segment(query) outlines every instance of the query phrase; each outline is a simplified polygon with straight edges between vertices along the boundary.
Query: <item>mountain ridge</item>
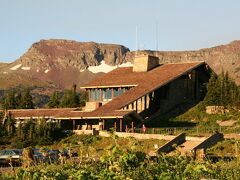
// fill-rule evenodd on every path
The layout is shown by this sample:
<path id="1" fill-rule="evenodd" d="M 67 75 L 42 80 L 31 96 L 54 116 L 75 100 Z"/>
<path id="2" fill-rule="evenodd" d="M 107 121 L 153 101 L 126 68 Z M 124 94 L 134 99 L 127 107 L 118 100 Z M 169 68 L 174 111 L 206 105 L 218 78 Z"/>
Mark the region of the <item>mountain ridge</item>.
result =
<path id="1" fill-rule="evenodd" d="M 135 54 L 149 54 L 158 56 L 160 60 L 160 63 L 173 63 L 199 61 L 206 61 L 215 72 L 219 73 L 223 70 L 228 71 L 230 76 L 240 85 L 240 41 L 238 40 L 233 41 L 225 45 L 221 45 L 210 48 L 204 48 L 199 50 L 183 51 L 158 51 L 144 50 L 136 52 L 130 50 L 126 47 L 122 45 L 90 42 L 79 42 L 71 40 L 55 39 L 51 39 L 49 40 L 41 40 L 33 44 L 22 56 L 12 63 L 0 63 L 0 89 L 6 89 L 20 85 L 35 86 L 45 86 L 60 89 L 70 88 L 72 84 L 76 84 L 80 86 L 106 71 L 103 71 L 107 69 L 111 70 L 121 64 L 125 64 L 133 61 Z M 99 67 L 104 68 L 103 70 L 93 71 L 94 67 Z"/>

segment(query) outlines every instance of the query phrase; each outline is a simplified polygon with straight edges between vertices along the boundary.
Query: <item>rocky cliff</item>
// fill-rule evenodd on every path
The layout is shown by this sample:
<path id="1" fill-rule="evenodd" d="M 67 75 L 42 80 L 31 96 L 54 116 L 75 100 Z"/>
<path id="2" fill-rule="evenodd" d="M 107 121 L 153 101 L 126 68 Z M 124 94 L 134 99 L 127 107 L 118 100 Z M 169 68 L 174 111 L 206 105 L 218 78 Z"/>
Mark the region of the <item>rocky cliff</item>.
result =
<path id="1" fill-rule="evenodd" d="M 100 44 L 92 42 L 79 42 L 67 40 L 58 40 L 52 39 L 54 40 L 42 40 L 32 45 L 30 49 L 21 57 L 13 64 L 21 64 L 21 67 L 29 67 L 36 70 L 44 70 L 48 69 L 49 70 L 53 68 L 63 69 L 67 67 L 73 67 L 79 70 L 83 70 L 88 68 L 90 66 L 98 66 L 103 59 L 107 64 L 111 65 L 120 64 L 125 60 L 125 56 L 129 49 L 123 46 L 119 45 L 104 44 Z"/>
<path id="2" fill-rule="evenodd" d="M 200 61 L 204 61 L 217 73 L 221 73 L 223 69 L 224 72 L 228 71 L 231 77 L 239 84 L 240 84 L 240 41 L 234 41 L 226 45 L 223 45 L 211 48 L 207 48 L 194 51 L 157 51 L 159 52 L 153 51 L 141 51 L 137 53 L 142 54 L 149 54 L 154 55 L 159 57 L 160 61 L 160 63 L 174 63 L 183 62 Z M 133 59 L 135 52 L 131 52 L 127 54 L 126 59 L 127 61 Z"/>

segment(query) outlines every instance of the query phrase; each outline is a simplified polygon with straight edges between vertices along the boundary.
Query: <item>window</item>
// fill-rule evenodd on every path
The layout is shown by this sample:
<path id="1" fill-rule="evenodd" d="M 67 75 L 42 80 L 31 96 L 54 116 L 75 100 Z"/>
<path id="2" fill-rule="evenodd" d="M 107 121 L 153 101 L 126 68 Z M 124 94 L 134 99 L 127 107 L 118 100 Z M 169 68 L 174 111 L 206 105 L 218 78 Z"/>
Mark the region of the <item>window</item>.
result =
<path id="1" fill-rule="evenodd" d="M 102 89 L 102 95 L 103 99 L 106 99 L 106 89 Z"/>
<path id="2" fill-rule="evenodd" d="M 91 99 L 94 100 L 100 100 L 100 97 L 101 93 L 100 89 L 92 89 L 91 92 Z"/>
<path id="3" fill-rule="evenodd" d="M 118 88 L 114 88 L 114 97 L 115 97 L 119 95 Z"/>
<path id="4" fill-rule="evenodd" d="M 95 89 L 91 89 L 90 93 L 90 97 L 93 101 L 95 98 Z"/>
<path id="5" fill-rule="evenodd" d="M 122 88 L 120 88 L 118 92 L 118 95 L 122 95 L 124 93 L 124 89 Z"/>
<path id="6" fill-rule="evenodd" d="M 95 98 L 95 100 L 100 100 L 101 90 L 100 89 L 96 89 Z"/>
<path id="7" fill-rule="evenodd" d="M 104 99 L 112 99 L 112 89 L 108 89 L 104 90 L 104 97 L 103 95 Z"/>

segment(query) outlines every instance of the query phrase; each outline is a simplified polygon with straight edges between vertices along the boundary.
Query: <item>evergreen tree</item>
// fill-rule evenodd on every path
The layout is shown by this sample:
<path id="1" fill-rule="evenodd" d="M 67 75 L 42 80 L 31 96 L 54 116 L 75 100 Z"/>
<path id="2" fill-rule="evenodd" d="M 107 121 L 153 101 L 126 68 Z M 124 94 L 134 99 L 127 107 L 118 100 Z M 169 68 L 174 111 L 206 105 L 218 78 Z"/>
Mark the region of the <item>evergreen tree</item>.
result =
<path id="1" fill-rule="evenodd" d="M 23 101 L 21 100 L 23 100 L 22 93 L 23 92 L 18 92 L 15 98 L 16 104 L 16 109 L 24 109 Z"/>
<path id="2" fill-rule="evenodd" d="M 71 90 L 65 90 L 63 97 L 62 97 L 60 106 L 62 107 L 66 107 L 71 108 L 80 106 L 79 105 L 79 95 L 76 91 L 76 86 L 75 84 Z"/>
<path id="3" fill-rule="evenodd" d="M 4 135 L 5 134 L 5 130 L 3 124 L 3 120 L 4 116 L 3 112 L 0 112 L 0 137 Z"/>
<path id="4" fill-rule="evenodd" d="M 240 94 L 239 88 L 235 83 L 234 81 L 230 79 L 228 73 L 226 73 L 222 72 L 218 77 L 214 74 L 212 73 L 208 84 L 207 87 L 207 93 L 205 97 L 204 101 L 206 104 L 207 105 L 212 105 L 235 106 L 240 103 L 240 98 L 239 94 Z"/>
<path id="5" fill-rule="evenodd" d="M 32 102 L 32 97 L 30 93 L 30 91 L 27 87 L 23 93 L 22 98 L 22 108 L 25 109 L 33 109 L 34 107 L 33 100 Z"/>
<path id="6" fill-rule="evenodd" d="M 15 95 L 15 91 L 13 90 L 9 90 L 5 95 L 3 99 L 3 103 L 1 104 L 3 104 L 3 108 L 6 109 L 15 109 L 16 107 Z"/>
<path id="7" fill-rule="evenodd" d="M 17 137 L 22 140 L 24 139 L 23 129 L 23 125 L 21 121 L 18 125 L 17 130 Z"/>
<path id="8" fill-rule="evenodd" d="M 10 136 L 14 134 L 15 130 L 15 120 L 11 117 L 13 116 L 9 115 L 8 116 L 4 125 L 5 130 L 8 136 L 9 135 Z"/>
<path id="9" fill-rule="evenodd" d="M 50 99 L 47 105 L 49 108 L 56 108 L 60 106 L 60 102 L 59 97 L 60 99 L 59 93 L 56 91 L 54 91 L 54 92 L 50 98 Z"/>

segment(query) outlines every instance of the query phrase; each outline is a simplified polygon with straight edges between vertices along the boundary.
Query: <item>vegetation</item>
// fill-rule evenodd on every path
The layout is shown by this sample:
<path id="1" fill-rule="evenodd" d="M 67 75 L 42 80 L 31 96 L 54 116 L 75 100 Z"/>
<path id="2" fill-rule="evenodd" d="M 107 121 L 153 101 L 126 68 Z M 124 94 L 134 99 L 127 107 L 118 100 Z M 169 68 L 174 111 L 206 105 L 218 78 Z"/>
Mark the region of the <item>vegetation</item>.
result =
<path id="1" fill-rule="evenodd" d="M 65 90 L 64 92 L 58 91 L 54 91 L 52 95 L 50 97 L 46 95 L 39 94 L 33 93 L 30 92 L 30 88 L 18 87 L 1 92 L 0 93 L 0 109 L 30 109 L 42 107 L 54 108 L 69 107 L 80 107 L 85 105 L 86 99 L 86 94 L 84 91 L 78 92 L 76 90 L 76 85 L 73 85 L 73 88 L 69 90 Z"/>
<path id="2" fill-rule="evenodd" d="M 48 107 L 51 108 L 55 108 L 59 107 L 60 103 L 60 93 L 56 91 L 54 91 L 50 98 L 49 102 L 47 104 Z"/>
<path id="3" fill-rule="evenodd" d="M 240 102 L 240 91 L 239 87 L 235 84 L 235 82 L 229 78 L 228 73 L 226 73 L 222 72 L 219 76 L 217 76 L 213 73 L 212 72 L 211 77 L 207 86 L 207 93 L 204 100 L 205 105 L 214 105 L 233 106 L 238 106 Z"/>
<path id="4" fill-rule="evenodd" d="M 86 101 L 86 96 L 85 92 L 77 93 L 76 90 L 76 85 L 73 85 L 73 88 L 69 90 L 65 90 L 63 96 L 62 94 L 62 98 L 60 93 L 55 91 L 50 98 L 50 99 L 47 105 L 50 108 L 60 108 L 58 107 L 67 108 L 71 108 L 84 106 Z"/>
<path id="5" fill-rule="evenodd" d="M 238 159 L 228 162 L 221 161 L 214 163 L 207 161 L 200 162 L 188 157 L 178 156 L 172 156 L 160 155 L 152 160 L 144 151 L 138 148 L 137 140 L 133 139 L 128 139 L 129 143 L 124 149 L 120 143 L 124 140 L 113 135 L 111 138 L 103 139 L 97 136 L 81 135 L 79 136 L 72 136 L 64 140 L 67 143 L 77 143 L 80 157 L 74 158 L 70 158 L 65 161 L 58 162 L 50 164 L 39 164 L 39 165 L 26 168 L 21 168 L 8 173 L 7 172 L 0 174 L 0 178 L 5 179 L 82 179 L 138 179 L 136 180 L 144 179 L 238 179 L 240 171 L 240 160 Z M 105 146 L 103 154 L 99 157 L 95 157 L 90 153 L 86 151 L 83 151 L 84 147 L 88 147 L 99 143 L 103 141 L 113 142 L 111 146 Z"/>
<path id="6" fill-rule="evenodd" d="M 207 153 L 208 155 L 212 155 L 222 157 L 234 157 L 239 156 L 240 150 L 240 140 L 230 139 L 226 139 L 223 141 L 219 142 L 211 148 L 207 149 Z"/>
<path id="7" fill-rule="evenodd" d="M 51 144 L 55 141 L 58 141 L 59 139 L 64 137 L 65 135 L 62 131 L 59 124 L 55 122 L 48 121 L 45 119 L 41 119 L 37 120 L 40 122 L 33 121 L 32 119 L 22 122 L 18 122 L 17 125 L 15 119 L 12 118 L 10 114 L 6 118 L 5 122 L 3 124 L 3 119 L 0 119 L 0 130 L 1 128 L 0 137 L 0 144 L 2 145 L 0 148 L 5 148 L 3 147 L 9 146 L 13 148 L 22 148 L 30 146 L 43 145 L 47 145 Z"/>
<path id="8" fill-rule="evenodd" d="M 6 92 L 2 100 L 2 108 L 5 109 L 30 109 L 34 108 L 34 106 L 31 94 L 30 93 L 30 89 L 27 88 L 22 91 L 18 91 L 20 92 L 16 93 L 17 92 L 13 89 Z"/>

